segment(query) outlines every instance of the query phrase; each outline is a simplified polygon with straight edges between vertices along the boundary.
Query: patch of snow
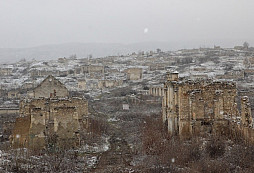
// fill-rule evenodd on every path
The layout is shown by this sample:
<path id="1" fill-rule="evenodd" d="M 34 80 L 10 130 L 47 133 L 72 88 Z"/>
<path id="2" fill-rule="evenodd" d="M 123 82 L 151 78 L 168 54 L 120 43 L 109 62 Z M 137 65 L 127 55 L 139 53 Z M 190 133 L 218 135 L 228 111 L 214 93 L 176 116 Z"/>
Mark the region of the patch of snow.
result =
<path id="1" fill-rule="evenodd" d="M 108 122 L 116 122 L 120 120 L 115 117 L 112 118 L 110 118 L 109 117 Z"/>
<path id="2" fill-rule="evenodd" d="M 101 144 L 93 143 L 93 145 L 89 145 L 87 144 L 82 147 L 79 151 L 79 152 L 94 153 L 101 153 L 106 151 L 109 150 L 110 144 L 108 140 L 109 140 L 109 137 L 103 137 L 104 143 Z"/>

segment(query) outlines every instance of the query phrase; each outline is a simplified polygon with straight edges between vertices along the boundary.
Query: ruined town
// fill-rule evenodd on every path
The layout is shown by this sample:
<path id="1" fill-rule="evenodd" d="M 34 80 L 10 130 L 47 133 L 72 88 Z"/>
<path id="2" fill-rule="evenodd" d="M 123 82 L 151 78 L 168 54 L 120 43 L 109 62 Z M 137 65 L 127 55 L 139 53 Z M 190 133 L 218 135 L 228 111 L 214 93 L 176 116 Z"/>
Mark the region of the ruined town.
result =
<path id="1" fill-rule="evenodd" d="M 135 52 L 125 55 L 109 56 L 97 58 L 89 56 L 84 58 L 73 55 L 45 61 L 23 59 L 18 62 L 0 65 L 0 172 L 94 172 L 98 173 L 125 172 L 138 172 L 142 173 L 165 172 L 252 172 L 254 159 L 254 128 L 253 124 L 254 96 L 254 48 L 245 43 L 241 46 L 236 46 L 232 48 L 223 48 L 217 45 L 212 48 L 184 49 L 173 51 L 156 50 Z"/>

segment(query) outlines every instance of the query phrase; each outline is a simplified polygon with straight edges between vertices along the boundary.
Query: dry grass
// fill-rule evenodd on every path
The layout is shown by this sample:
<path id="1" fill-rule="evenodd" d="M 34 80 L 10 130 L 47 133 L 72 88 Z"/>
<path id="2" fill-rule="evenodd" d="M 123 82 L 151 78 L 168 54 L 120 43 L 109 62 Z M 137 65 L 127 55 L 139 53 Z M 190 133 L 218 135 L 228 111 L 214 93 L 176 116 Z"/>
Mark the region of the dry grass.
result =
<path id="1" fill-rule="evenodd" d="M 209 172 L 213 173 L 236 172 L 253 172 L 254 152 L 254 146 L 245 143 L 243 139 L 237 136 L 226 133 L 222 136 L 211 135 L 205 138 L 198 137 L 194 137 L 190 140 L 186 141 L 182 141 L 176 137 L 169 137 L 162 124 L 162 119 L 154 117 L 148 117 L 145 121 L 143 128 L 142 140 L 143 142 L 143 152 L 147 157 L 143 162 L 141 167 L 146 170 L 149 166 L 155 173 L 158 169 L 162 172 L 166 172 L 166 168 L 171 170 L 171 172 L 202 172 L 206 173 Z M 151 167 L 157 166 L 157 169 L 153 168 Z"/>

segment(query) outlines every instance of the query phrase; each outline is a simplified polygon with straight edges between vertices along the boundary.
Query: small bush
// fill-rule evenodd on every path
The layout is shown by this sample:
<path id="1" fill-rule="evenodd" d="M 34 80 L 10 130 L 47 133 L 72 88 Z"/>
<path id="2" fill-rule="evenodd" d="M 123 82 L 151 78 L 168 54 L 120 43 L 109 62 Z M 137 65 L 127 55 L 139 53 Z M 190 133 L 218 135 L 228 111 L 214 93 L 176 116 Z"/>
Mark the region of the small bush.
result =
<path id="1" fill-rule="evenodd" d="M 214 137 L 212 140 L 208 142 L 206 146 L 206 150 L 209 155 L 211 158 L 215 158 L 223 156 L 225 152 L 225 144 L 222 140 L 218 139 L 214 139 Z"/>

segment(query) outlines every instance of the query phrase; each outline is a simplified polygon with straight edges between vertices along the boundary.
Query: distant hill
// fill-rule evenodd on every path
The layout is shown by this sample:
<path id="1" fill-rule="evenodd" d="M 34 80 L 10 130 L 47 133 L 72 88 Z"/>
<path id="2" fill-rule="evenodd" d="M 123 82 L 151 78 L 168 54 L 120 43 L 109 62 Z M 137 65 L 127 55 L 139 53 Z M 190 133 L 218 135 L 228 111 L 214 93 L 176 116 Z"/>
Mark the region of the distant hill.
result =
<path id="1" fill-rule="evenodd" d="M 34 59 L 39 60 L 47 60 L 56 59 L 60 57 L 68 57 L 74 54 L 79 58 L 83 58 L 88 57 L 89 54 L 92 54 L 94 58 L 97 57 L 103 57 L 113 55 L 119 55 L 126 54 L 134 52 L 143 51 L 155 50 L 159 48 L 164 51 L 176 50 L 186 48 L 197 48 L 207 46 L 213 47 L 213 42 L 206 42 L 202 45 L 199 41 L 190 41 L 185 43 L 181 42 L 146 42 L 129 44 L 107 43 L 71 43 L 51 45 L 47 45 L 35 47 L 27 48 L 0 48 L 0 64 L 7 63 L 11 63 L 16 62 L 22 59 L 30 60 Z M 228 45 L 233 46 L 232 42 L 228 42 L 232 44 L 225 44 Z"/>

